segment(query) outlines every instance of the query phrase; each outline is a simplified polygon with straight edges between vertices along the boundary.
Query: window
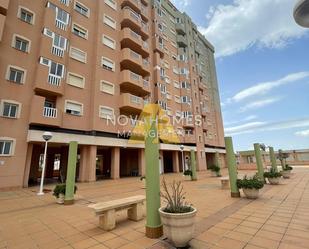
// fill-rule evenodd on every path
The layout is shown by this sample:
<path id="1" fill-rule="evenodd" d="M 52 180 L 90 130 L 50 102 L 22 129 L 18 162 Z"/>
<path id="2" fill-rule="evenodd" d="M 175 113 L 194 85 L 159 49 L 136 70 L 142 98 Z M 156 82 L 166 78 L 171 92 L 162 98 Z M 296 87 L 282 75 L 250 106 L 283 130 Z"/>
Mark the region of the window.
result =
<path id="1" fill-rule="evenodd" d="M 70 57 L 81 62 L 86 63 L 87 59 L 87 53 L 79 49 L 72 47 L 70 49 Z"/>
<path id="2" fill-rule="evenodd" d="M 191 102 L 191 98 L 188 96 L 182 96 L 181 99 L 182 103 L 186 103 L 190 104 Z"/>
<path id="3" fill-rule="evenodd" d="M 115 49 L 116 48 L 116 44 L 115 40 L 114 40 L 109 37 L 105 35 L 104 34 L 102 40 L 103 44 L 112 49 Z"/>
<path id="4" fill-rule="evenodd" d="M 34 24 L 34 13 L 27 9 L 23 7 L 19 7 L 18 14 L 19 19 L 25 22 L 30 24 Z"/>
<path id="5" fill-rule="evenodd" d="M 64 70 L 64 65 L 60 64 L 50 60 L 43 57 L 40 57 L 40 64 L 50 67 L 49 68 L 48 83 L 53 84 L 51 85 L 59 86 L 60 84 L 61 78 L 63 78 L 65 69 Z"/>
<path id="6" fill-rule="evenodd" d="M 90 13 L 88 12 L 90 12 L 88 8 L 84 5 L 78 2 L 75 2 L 75 4 L 74 9 L 81 14 L 87 17 L 89 17 Z"/>
<path id="7" fill-rule="evenodd" d="M 66 101 L 65 106 L 65 111 L 68 115 L 69 114 L 77 116 L 81 116 L 83 111 L 83 105 L 79 103 L 71 101 Z"/>
<path id="8" fill-rule="evenodd" d="M 29 40 L 27 40 L 18 36 L 14 35 L 13 40 L 13 46 L 14 48 L 23 52 L 29 52 L 29 46 L 30 48 L 29 43 L 30 45 Z"/>
<path id="9" fill-rule="evenodd" d="M 180 96 L 175 95 L 174 98 L 175 102 L 177 103 L 181 103 Z"/>
<path id="10" fill-rule="evenodd" d="M 12 118 L 18 118 L 19 116 L 19 104 L 15 102 L 7 101 L 2 101 L 1 106 L 1 114 L 3 117 Z"/>
<path id="11" fill-rule="evenodd" d="M 102 67 L 107 70 L 111 71 L 115 71 L 115 63 L 111 60 L 105 57 L 102 57 Z"/>
<path id="12" fill-rule="evenodd" d="M 79 75 L 69 72 L 67 76 L 67 84 L 77 87 L 82 88 L 84 88 L 85 82 L 85 78 Z"/>
<path id="13" fill-rule="evenodd" d="M 12 155 L 13 147 L 13 140 L 9 140 L 3 139 L 0 138 L 0 156 L 5 156 Z"/>
<path id="14" fill-rule="evenodd" d="M 104 14 L 103 21 L 104 23 L 114 29 L 116 29 L 116 21 L 111 17 Z"/>
<path id="15" fill-rule="evenodd" d="M 19 68 L 17 68 L 9 66 L 8 74 L 7 79 L 8 80 L 15 83 L 22 84 L 24 83 L 25 79 L 25 71 Z"/>
<path id="16" fill-rule="evenodd" d="M 76 24 L 73 24 L 72 28 L 72 32 L 76 35 L 82 38 L 87 39 L 88 37 L 88 31 L 84 28 L 83 28 L 80 26 Z"/>
<path id="17" fill-rule="evenodd" d="M 117 5 L 115 0 L 104 0 L 105 4 L 106 4 L 110 7 L 115 10 L 117 9 Z"/>
<path id="18" fill-rule="evenodd" d="M 99 115 L 100 117 L 105 119 L 109 119 L 113 120 L 114 118 L 114 109 L 106 106 L 100 106 L 99 111 Z"/>
<path id="19" fill-rule="evenodd" d="M 56 18 L 55 23 L 56 27 L 61 29 L 65 31 L 69 23 L 70 17 L 69 13 L 68 13 L 62 9 L 55 5 L 49 2 L 48 1 L 47 6 L 48 8 L 52 8 L 55 12 L 56 14 Z"/>
<path id="20" fill-rule="evenodd" d="M 45 27 L 43 31 L 44 35 L 45 35 L 53 39 L 52 50 L 52 54 L 54 54 L 60 57 L 63 57 L 64 55 L 64 51 L 66 51 L 67 47 L 68 41 L 65 37 L 61 36 L 60 35 L 53 32 L 46 28 Z"/>
<path id="21" fill-rule="evenodd" d="M 101 81 L 100 90 L 103 92 L 108 93 L 114 95 L 115 91 L 115 89 L 114 84 L 106 81 Z"/>

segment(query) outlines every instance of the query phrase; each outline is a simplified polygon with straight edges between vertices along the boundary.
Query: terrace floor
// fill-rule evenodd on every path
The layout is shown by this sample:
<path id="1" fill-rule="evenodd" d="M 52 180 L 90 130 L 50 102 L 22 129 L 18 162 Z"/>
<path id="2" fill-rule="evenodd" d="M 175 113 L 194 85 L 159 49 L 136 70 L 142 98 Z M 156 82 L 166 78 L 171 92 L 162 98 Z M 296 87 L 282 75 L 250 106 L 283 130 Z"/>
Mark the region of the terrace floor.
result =
<path id="1" fill-rule="evenodd" d="M 36 196 L 37 188 L 20 189 L 15 191 L 0 191 L 0 248 L 20 249 L 51 248 L 73 248 L 80 249 L 84 248 L 99 249 L 117 248 L 126 249 L 139 249 L 148 248 L 152 249 L 173 248 L 164 237 L 156 240 L 146 238 L 144 233 L 145 227 L 145 219 L 139 222 L 130 221 L 126 219 L 125 211 L 118 212 L 116 228 L 110 232 L 106 232 L 98 227 L 98 219 L 88 205 L 93 203 L 126 197 L 145 193 L 138 178 L 127 178 L 118 180 L 108 180 L 91 183 L 79 183 L 75 204 L 71 206 L 65 206 L 56 204 L 51 192 L 41 196 Z M 216 249 L 260 249 L 300 249 L 309 248 L 309 167 L 295 168 L 291 179 L 284 179 L 278 187 L 268 185 L 263 188 L 259 199 L 253 201 L 242 198 L 231 199 L 229 190 L 221 190 L 219 178 L 210 177 L 208 172 L 199 173 L 197 182 L 184 181 L 184 187 L 187 194 L 187 200 L 198 209 L 194 239 L 190 243 L 190 248 L 203 249 L 211 248 Z M 182 179 L 181 174 L 169 174 L 164 176 L 168 182 L 174 179 Z M 223 170 L 223 175 L 227 175 L 227 171 Z M 44 188 L 52 189 L 52 185 Z M 243 174 L 247 172 L 239 172 Z"/>

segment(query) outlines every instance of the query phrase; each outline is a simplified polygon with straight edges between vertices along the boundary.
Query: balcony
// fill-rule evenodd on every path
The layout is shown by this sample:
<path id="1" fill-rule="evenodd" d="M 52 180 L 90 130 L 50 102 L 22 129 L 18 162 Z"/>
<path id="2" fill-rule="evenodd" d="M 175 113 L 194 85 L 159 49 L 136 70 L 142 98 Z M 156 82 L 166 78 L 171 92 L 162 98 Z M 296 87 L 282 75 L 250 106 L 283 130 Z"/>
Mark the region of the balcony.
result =
<path id="1" fill-rule="evenodd" d="M 62 124 L 62 114 L 59 110 L 55 108 L 45 107 L 44 105 L 45 101 L 45 97 L 34 95 L 33 99 L 32 100 L 31 105 L 30 124 L 36 124 L 40 125 L 53 126 L 60 127 Z"/>
<path id="2" fill-rule="evenodd" d="M 177 35 L 177 43 L 179 46 L 180 47 L 187 47 L 187 42 L 186 37 L 181 35 Z"/>
<path id="3" fill-rule="evenodd" d="M 128 93 L 122 93 L 120 96 L 120 106 L 119 108 L 121 112 L 133 114 L 139 114 L 143 109 L 144 104 L 142 98 Z"/>
<path id="4" fill-rule="evenodd" d="M 121 65 L 122 69 L 126 69 L 131 71 L 137 74 L 144 76 L 148 76 L 150 73 L 150 66 L 145 64 L 144 60 L 141 55 L 132 50 L 128 48 L 125 48 L 121 50 Z"/>
<path id="5" fill-rule="evenodd" d="M 202 54 L 202 50 L 201 49 L 199 46 L 195 46 L 195 52 L 200 55 Z"/>
<path id="6" fill-rule="evenodd" d="M 148 6 L 148 1 L 150 0 L 141 0 L 142 4 L 145 4 L 143 5 Z"/>
<path id="7" fill-rule="evenodd" d="M 149 26 L 146 22 L 142 21 L 141 22 L 141 29 L 140 31 L 143 38 L 144 39 L 148 39 L 149 37 Z"/>
<path id="8" fill-rule="evenodd" d="M 194 134 L 185 134 L 184 138 L 185 142 L 185 143 L 196 144 L 196 139 Z"/>
<path id="9" fill-rule="evenodd" d="M 44 66 L 39 64 L 35 81 L 35 86 L 34 88 L 37 93 L 50 93 L 54 95 L 63 95 L 64 93 L 64 84 L 62 84 L 62 78 L 58 76 L 50 74 L 49 71 L 49 67 Z"/>
<path id="10" fill-rule="evenodd" d="M 177 33 L 181 35 L 185 35 L 186 34 L 185 29 L 185 25 L 182 23 L 176 23 L 175 28 Z"/>
<path id="11" fill-rule="evenodd" d="M 141 10 L 141 4 L 140 0 L 122 0 L 120 6 L 121 4 L 121 8 L 125 8 L 123 7 L 127 6 L 129 7 L 136 12 L 138 12 L 138 14 Z"/>
<path id="12" fill-rule="evenodd" d="M 141 36 L 129 28 L 124 28 L 121 32 L 121 43 L 122 47 L 129 48 L 131 48 L 141 54 L 142 56 L 147 57 L 149 56 L 149 46 L 147 42 L 142 40 Z"/>
<path id="13" fill-rule="evenodd" d="M 141 15 L 142 19 L 148 22 L 149 18 L 149 8 L 145 6 L 142 4 L 141 7 Z"/>
<path id="14" fill-rule="evenodd" d="M 143 79 L 140 75 L 134 73 L 128 70 L 125 70 L 121 72 L 121 78 L 120 82 L 121 92 L 128 92 L 133 93 L 138 95 L 143 96 L 149 95 L 150 91 L 150 85 L 148 81 Z"/>
<path id="15" fill-rule="evenodd" d="M 130 30 L 141 30 L 141 21 L 140 17 L 137 13 L 127 6 L 122 9 L 123 15 L 123 19 L 121 23 L 121 25 L 124 27 L 128 27 L 132 29 Z"/>
<path id="16" fill-rule="evenodd" d="M 164 56 L 164 48 L 163 44 L 159 42 L 160 37 L 158 36 L 153 38 L 153 42 L 154 52 L 158 52 L 160 54 L 160 58 L 163 58 Z"/>
<path id="17" fill-rule="evenodd" d="M 207 108 L 203 107 L 201 107 L 201 114 L 202 116 L 206 116 L 207 114 Z"/>
<path id="18" fill-rule="evenodd" d="M 10 0 L 0 0 L 0 14 L 4 15 L 5 16 L 6 16 L 9 5 Z"/>

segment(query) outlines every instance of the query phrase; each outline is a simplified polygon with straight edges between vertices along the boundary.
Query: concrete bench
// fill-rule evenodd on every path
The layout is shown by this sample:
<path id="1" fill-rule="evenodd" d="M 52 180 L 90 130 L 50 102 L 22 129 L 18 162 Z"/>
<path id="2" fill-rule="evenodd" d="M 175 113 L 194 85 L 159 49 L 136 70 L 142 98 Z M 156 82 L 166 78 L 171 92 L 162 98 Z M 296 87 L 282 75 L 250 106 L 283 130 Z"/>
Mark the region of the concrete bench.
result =
<path id="1" fill-rule="evenodd" d="M 98 203 L 89 205 L 90 208 L 94 209 L 96 216 L 99 216 L 99 226 L 103 229 L 107 231 L 114 229 L 116 225 L 116 211 L 127 209 L 127 214 L 129 219 L 134 221 L 138 221 L 143 219 L 143 212 L 142 205 L 146 198 L 141 195 L 137 195 L 139 196 L 134 196 L 126 198 L 103 202 Z"/>
<path id="2" fill-rule="evenodd" d="M 229 189 L 230 187 L 230 182 L 229 177 L 222 177 L 220 178 L 221 182 L 221 188 L 224 189 Z"/>

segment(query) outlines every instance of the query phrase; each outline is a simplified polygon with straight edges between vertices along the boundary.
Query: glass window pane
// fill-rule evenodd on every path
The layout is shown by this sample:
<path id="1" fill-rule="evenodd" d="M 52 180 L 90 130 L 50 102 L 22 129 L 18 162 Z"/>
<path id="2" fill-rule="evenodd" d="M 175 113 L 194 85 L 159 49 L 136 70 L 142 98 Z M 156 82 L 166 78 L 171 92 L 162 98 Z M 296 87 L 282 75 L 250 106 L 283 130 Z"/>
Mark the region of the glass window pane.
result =
<path id="1" fill-rule="evenodd" d="M 10 109 L 10 105 L 8 103 L 4 103 L 3 113 L 3 117 L 4 116 L 8 117 L 9 115 Z"/>
<path id="2" fill-rule="evenodd" d="M 0 141 L 0 154 L 3 154 L 4 144 L 4 142 L 2 141 Z"/>
<path id="3" fill-rule="evenodd" d="M 5 142 L 3 152 L 3 154 L 9 155 L 10 154 L 11 146 L 11 142 Z"/>

